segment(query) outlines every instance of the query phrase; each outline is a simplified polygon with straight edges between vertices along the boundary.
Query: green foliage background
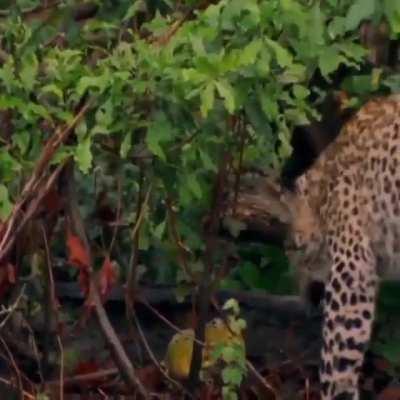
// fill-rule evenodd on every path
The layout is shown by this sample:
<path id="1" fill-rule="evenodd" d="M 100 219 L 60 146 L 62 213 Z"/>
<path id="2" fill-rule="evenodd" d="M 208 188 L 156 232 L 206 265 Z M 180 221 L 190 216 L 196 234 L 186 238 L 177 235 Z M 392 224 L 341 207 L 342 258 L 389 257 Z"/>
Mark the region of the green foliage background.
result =
<path id="1" fill-rule="evenodd" d="M 82 210 L 90 226 L 90 236 L 100 251 L 109 245 L 110 237 L 95 217 L 100 195 L 104 195 L 111 207 L 116 208 L 121 197 L 122 224 L 113 256 L 125 269 L 132 244 L 132 232 L 138 217 L 138 197 L 148 199 L 143 208 L 138 246 L 150 280 L 160 283 L 188 280 L 178 267 L 180 247 L 184 248 L 190 269 L 195 273 L 203 268 L 205 247 L 202 228 L 211 206 L 213 185 L 224 155 L 229 154 L 232 175 L 241 160 L 247 166 L 279 168 L 291 152 L 290 139 L 293 128 L 318 117 L 314 107 L 326 94 L 314 77 L 329 84 L 331 77 L 343 66 L 350 68 L 347 90 L 354 96 L 399 88 L 400 75 L 376 70 L 361 74 L 367 52 L 359 43 L 359 25 L 365 19 L 388 19 L 393 39 L 400 35 L 400 3 L 395 0 L 302 1 L 298 0 L 223 0 L 211 2 L 183 1 L 96 1 L 98 10 L 94 18 L 76 22 L 73 11 L 79 2 L 61 1 L 47 14 L 35 18 L 34 10 L 41 5 L 39 0 L 21 0 L 4 6 L 0 23 L 1 44 L 0 91 L 0 109 L 12 127 L 12 135 L 2 134 L 0 152 L 0 215 L 3 220 L 7 218 L 48 137 L 64 124 L 70 122 L 83 98 L 91 98 L 94 105 L 76 129 L 75 139 L 63 145 L 53 161 L 55 165 L 72 156 L 78 167 Z M 238 280 L 246 286 L 258 285 L 276 292 L 276 274 L 269 269 L 269 279 L 260 278 L 257 263 L 244 256 Z M 278 260 L 275 264 L 284 271 L 289 268 L 271 250 L 265 257 Z M 173 236 L 172 213 L 175 217 L 180 243 Z M 244 133 L 239 134 L 232 122 L 239 118 Z M 225 249 L 220 249 L 216 262 L 221 261 Z"/>

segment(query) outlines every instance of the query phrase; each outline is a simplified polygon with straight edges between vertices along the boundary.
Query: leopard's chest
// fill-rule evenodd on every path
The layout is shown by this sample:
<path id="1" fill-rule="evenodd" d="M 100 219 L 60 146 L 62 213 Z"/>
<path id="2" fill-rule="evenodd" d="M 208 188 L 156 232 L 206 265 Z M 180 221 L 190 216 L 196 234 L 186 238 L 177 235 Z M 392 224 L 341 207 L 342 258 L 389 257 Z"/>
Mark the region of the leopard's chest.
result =
<path id="1" fill-rule="evenodd" d="M 332 237 L 343 243 L 343 247 L 330 249 L 326 243 L 320 250 L 320 259 L 329 259 L 331 263 L 337 252 L 348 253 L 359 243 L 362 237 L 366 237 L 373 251 L 377 264 L 377 272 L 380 278 L 387 280 L 400 280 L 400 193 L 395 186 L 396 176 L 389 178 L 376 176 L 374 182 L 368 181 L 368 173 L 364 174 L 365 181 L 357 194 L 353 196 L 353 201 L 348 209 L 358 209 L 357 217 L 353 219 L 352 211 L 344 210 L 343 205 L 347 201 L 342 199 L 333 202 L 334 206 L 321 205 L 321 209 L 325 215 L 325 224 L 324 237 Z M 352 219 L 352 224 L 348 223 Z"/>
<path id="2" fill-rule="evenodd" d="M 400 279 L 400 172 L 398 158 L 397 154 L 386 155 L 375 168 L 371 168 L 371 162 L 363 177 L 363 184 L 360 196 L 362 200 L 362 205 L 365 216 L 362 222 L 366 226 L 365 231 L 369 238 L 377 263 L 377 271 L 380 277 L 387 279 Z"/>

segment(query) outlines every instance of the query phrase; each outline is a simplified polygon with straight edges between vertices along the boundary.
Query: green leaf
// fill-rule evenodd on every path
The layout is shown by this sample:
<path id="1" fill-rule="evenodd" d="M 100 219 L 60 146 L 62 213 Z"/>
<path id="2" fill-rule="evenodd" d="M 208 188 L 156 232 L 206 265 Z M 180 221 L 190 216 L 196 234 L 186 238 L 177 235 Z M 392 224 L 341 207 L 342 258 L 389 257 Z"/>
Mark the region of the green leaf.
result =
<path id="1" fill-rule="evenodd" d="M 335 47 L 330 46 L 325 48 L 322 52 L 319 57 L 319 62 L 318 60 L 319 67 L 323 76 L 327 77 L 331 73 L 337 70 L 338 67 L 344 60 L 343 56 L 340 55 L 338 51 Z"/>
<path id="2" fill-rule="evenodd" d="M 214 172 L 217 172 L 217 167 L 216 163 L 212 160 L 209 154 L 205 151 L 201 149 L 199 149 L 199 155 L 204 168 L 207 170 Z"/>
<path id="3" fill-rule="evenodd" d="M 2 184 L 0 184 L 0 218 L 3 223 L 10 215 L 12 211 L 13 207 L 13 205 L 10 200 L 8 190 L 6 186 Z"/>
<path id="4" fill-rule="evenodd" d="M 225 384 L 230 384 L 236 386 L 240 386 L 241 383 L 243 379 L 243 371 L 235 366 L 229 366 L 225 368 L 224 369 L 222 373 L 222 377 Z"/>
<path id="5" fill-rule="evenodd" d="M 396 92 L 400 92 L 400 74 L 394 74 L 386 78 L 382 81 L 382 84 L 390 89 L 390 91 L 396 93 Z"/>
<path id="6" fill-rule="evenodd" d="M 245 289 L 244 288 L 240 281 L 237 280 L 229 277 L 228 277 L 221 279 L 220 288 L 223 289 L 241 290 Z"/>
<path id="7" fill-rule="evenodd" d="M 18 6 L 19 7 L 26 9 L 35 8 L 40 5 L 40 0 L 17 0 L 16 3 Z"/>
<path id="8" fill-rule="evenodd" d="M 299 108 L 291 108 L 287 107 L 284 113 L 286 120 L 292 123 L 292 125 L 296 126 L 301 125 L 305 125 L 309 123 L 309 120 L 305 111 Z M 289 150 L 291 150 L 290 144 L 290 140 L 287 140 L 287 136 L 281 134 L 282 130 L 278 135 L 278 136 L 282 143 L 283 140 L 285 141 L 281 144 L 282 145 Z M 290 135 L 288 135 L 289 137 L 290 139 Z M 290 155 L 290 151 L 289 154 L 285 154 Z"/>
<path id="9" fill-rule="evenodd" d="M 221 10 L 226 4 L 226 0 L 222 0 L 217 3 L 219 4 L 213 5 L 213 4 L 207 7 L 203 15 L 204 21 L 210 25 L 215 27 L 218 26 Z"/>
<path id="10" fill-rule="evenodd" d="M 305 27 L 308 31 L 309 38 L 315 43 L 322 45 L 324 44 L 325 19 L 325 15 L 321 11 L 321 7 L 319 2 L 316 2 L 309 12 L 310 14 L 310 23 L 308 27 Z"/>
<path id="11" fill-rule="evenodd" d="M 266 117 L 271 121 L 275 120 L 278 117 L 279 113 L 279 106 L 273 94 L 265 90 L 259 92 L 259 99 L 261 107 Z"/>
<path id="12" fill-rule="evenodd" d="M 200 72 L 196 69 L 192 68 L 186 68 L 182 69 L 182 78 L 184 81 L 188 81 L 194 84 L 199 84 L 203 83 L 206 78 L 206 76 L 204 73 Z"/>
<path id="13" fill-rule="evenodd" d="M 155 237 L 160 240 L 163 238 L 166 228 L 166 220 L 163 221 L 155 227 L 153 233 L 154 237 Z"/>
<path id="14" fill-rule="evenodd" d="M 95 119 L 96 121 L 100 126 L 107 127 L 113 122 L 113 104 L 109 98 L 108 100 L 99 107 L 95 114 Z"/>
<path id="15" fill-rule="evenodd" d="M 135 0 L 132 5 L 129 7 L 122 20 L 124 22 L 130 19 L 135 16 L 138 12 L 144 12 L 148 9 L 147 8 L 145 1 L 141 0 Z"/>
<path id="16" fill-rule="evenodd" d="M 148 251 L 148 250 L 150 246 L 150 239 L 149 226 L 149 222 L 145 216 L 145 220 L 142 223 L 141 231 L 139 237 L 139 250 Z"/>
<path id="17" fill-rule="evenodd" d="M 222 389 L 223 400 L 238 400 L 238 396 L 236 392 L 233 390 L 231 386 L 223 386 Z"/>
<path id="18" fill-rule="evenodd" d="M 22 168 L 20 163 L 3 147 L 0 151 L 0 179 L 3 183 L 12 181 L 16 178 L 16 174 L 20 172 Z"/>
<path id="19" fill-rule="evenodd" d="M 6 88 L 7 92 L 11 94 L 11 91 L 14 86 L 18 86 L 16 81 L 15 80 L 15 72 L 14 61 L 13 57 L 9 56 L 6 61 L 0 69 L 0 79 Z"/>
<path id="20" fill-rule="evenodd" d="M 375 10 L 375 0 L 355 0 L 349 9 L 346 16 L 345 27 L 348 30 L 355 30 L 363 20 L 370 18 L 374 14 Z"/>
<path id="21" fill-rule="evenodd" d="M 307 71 L 305 66 L 301 64 L 297 63 L 293 63 L 284 70 L 277 78 L 278 82 L 282 84 L 289 84 L 298 83 L 303 81 L 306 79 Z"/>
<path id="22" fill-rule="evenodd" d="M 191 174 L 187 176 L 186 183 L 191 193 L 198 199 L 200 199 L 202 196 L 202 189 L 195 174 Z"/>
<path id="23" fill-rule="evenodd" d="M 53 165 L 58 165 L 63 162 L 67 160 L 69 158 L 74 156 L 74 154 L 75 148 L 72 148 L 72 146 L 68 146 L 64 145 L 59 148 L 53 157 L 51 163 Z"/>
<path id="24" fill-rule="evenodd" d="M 30 120 L 33 116 L 37 116 L 41 117 L 46 120 L 51 120 L 50 114 L 49 113 L 47 109 L 43 106 L 42 105 L 31 102 L 32 103 L 26 103 L 25 106 L 20 109 L 20 111 L 26 120 Z"/>
<path id="25" fill-rule="evenodd" d="M 230 114 L 234 113 L 235 107 L 235 98 L 234 89 L 227 80 L 221 80 L 215 82 L 218 91 L 220 96 L 224 99 L 224 103 L 225 107 Z"/>
<path id="26" fill-rule="evenodd" d="M 348 41 L 343 41 L 345 42 L 340 42 L 335 44 L 335 47 L 349 59 L 356 60 L 354 61 L 358 62 L 362 61 L 364 57 L 368 54 L 368 50 L 367 50 L 362 46 L 358 44 Z"/>
<path id="27" fill-rule="evenodd" d="M 246 320 L 242 319 L 243 318 L 230 317 L 229 325 L 233 332 L 239 334 L 240 334 L 246 329 L 247 325 Z M 236 313 L 237 316 L 240 313 Z"/>
<path id="28" fill-rule="evenodd" d="M 227 300 L 223 306 L 223 310 L 226 311 L 230 310 L 234 315 L 239 315 L 240 311 L 239 304 L 237 300 L 233 298 L 231 298 Z"/>
<path id="29" fill-rule="evenodd" d="M 132 132 L 127 132 L 123 139 L 121 143 L 120 152 L 121 157 L 125 159 L 131 149 L 132 145 Z"/>
<path id="30" fill-rule="evenodd" d="M 270 48 L 274 51 L 278 65 L 283 68 L 291 65 L 293 61 L 293 57 L 286 48 L 285 48 L 278 43 L 278 42 L 268 38 L 265 39 Z"/>
<path id="31" fill-rule="evenodd" d="M 293 93 L 296 98 L 302 100 L 306 99 L 309 95 L 310 94 L 310 90 L 304 86 L 296 84 L 293 87 Z"/>
<path id="32" fill-rule="evenodd" d="M 28 90 L 28 91 L 32 90 L 35 85 L 36 81 L 36 77 L 38 72 L 38 61 L 36 55 L 33 53 L 28 53 L 23 56 L 21 63 L 21 69 L 19 74 L 21 82 L 24 88 Z"/>
<path id="33" fill-rule="evenodd" d="M 385 0 L 383 1 L 384 7 L 384 13 L 389 22 L 393 35 L 398 35 L 400 32 L 400 2 L 397 0 Z"/>
<path id="34" fill-rule="evenodd" d="M 362 94 L 368 94 L 373 92 L 374 88 L 372 76 L 371 74 L 366 74 L 364 75 L 355 75 L 351 76 L 343 82 L 343 88 L 349 92 L 361 95 Z"/>
<path id="35" fill-rule="evenodd" d="M 91 137 L 89 134 L 88 136 L 78 143 L 78 144 L 75 151 L 74 158 L 78 165 L 81 171 L 85 174 L 89 171 L 92 165 L 92 160 L 93 158 L 91 150 L 91 146 L 92 142 Z"/>
<path id="36" fill-rule="evenodd" d="M 85 76 L 80 78 L 77 84 L 76 89 L 76 94 L 80 97 L 90 88 L 96 88 L 101 94 L 110 84 L 110 80 L 109 71 L 105 70 L 103 74 L 98 76 Z"/>
<path id="37" fill-rule="evenodd" d="M 262 42 L 261 40 L 257 38 L 252 41 L 241 51 L 240 56 L 240 61 L 242 65 L 250 65 L 255 63 L 258 55 L 262 47 Z"/>
<path id="38" fill-rule="evenodd" d="M 41 95 L 46 94 L 51 94 L 55 96 L 62 101 L 63 101 L 64 95 L 63 97 L 63 92 L 61 88 L 55 84 L 48 84 L 40 88 L 40 91 Z"/>
<path id="39" fill-rule="evenodd" d="M 190 41 L 192 45 L 192 47 L 194 51 L 197 56 L 202 56 L 202 57 L 206 56 L 206 51 L 204 45 L 203 38 L 196 35 L 190 35 Z"/>
<path id="40" fill-rule="evenodd" d="M 4 96 L 0 95 L 0 110 L 7 110 L 15 108 L 18 109 L 24 107 L 24 103 L 20 98 L 12 96 Z"/>
<path id="41" fill-rule="evenodd" d="M 86 119 L 82 119 L 77 125 L 75 128 L 75 132 L 79 137 L 83 137 L 86 136 L 87 132 L 88 132 L 88 128 Z"/>
<path id="42" fill-rule="evenodd" d="M 29 147 L 30 141 L 30 134 L 26 131 L 22 131 L 13 135 L 12 140 L 13 138 L 13 144 L 17 146 L 23 156 L 25 155 Z"/>
<path id="43" fill-rule="evenodd" d="M 331 39 L 336 39 L 334 38 L 340 37 L 346 33 L 346 28 L 345 23 L 346 25 L 346 19 L 342 16 L 334 16 L 328 26 L 328 33 Z"/>
<path id="44" fill-rule="evenodd" d="M 257 103 L 248 101 L 245 105 L 246 114 L 256 133 L 261 136 L 266 135 L 272 140 L 272 136 L 269 136 L 272 134 L 272 130 L 268 120 L 262 111 L 261 106 Z"/>
<path id="45" fill-rule="evenodd" d="M 215 86 L 213 82 L 209 82 L 201 93 L 200 98 L 201 96 L 201 106 L 200 108 L 202 116 L 205 118 L 207 117 L 208 113 L 213 107 L 214 106 Z"/>
<path id="46" fill-rule="evenodd" d="M 171 141 L 175 135 L 175 132 L 171 125 L 167 119 L 164 113 L 158 113 L 153 121 L 148 128 L 146 138 L 146 142 L 147 146 L 151 153 L 157 156 L 164 161 L 166 161 L 166 156 L 161 144 L 168 141 Z"/>
<path id="47" fill-rule="evenodd" d="M 93 136 L 98 134 L 105 135 L 110 134 L 110 130 L 108 127 L 101 125 L 95 125 L 90 131 L 90 135 Z"/>

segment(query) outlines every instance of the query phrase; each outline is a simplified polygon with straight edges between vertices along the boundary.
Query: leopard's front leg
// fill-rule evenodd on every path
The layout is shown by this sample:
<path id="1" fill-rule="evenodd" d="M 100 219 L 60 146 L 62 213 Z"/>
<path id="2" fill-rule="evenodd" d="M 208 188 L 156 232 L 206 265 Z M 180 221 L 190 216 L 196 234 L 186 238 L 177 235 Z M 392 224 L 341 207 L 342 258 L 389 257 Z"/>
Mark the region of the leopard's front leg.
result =
<path id="1" fill-rule="evenodd" d="M 333 262 L 325 293 L 324 307 L 323 342 L 322 357 L 320 373 L 322 400 L 330 400 L 340 398 L 359 400 L 358 382 L 365 351 L 370 338 L 375 308 L 375 301 L 377 286 L 377 279 L 375 265 L 375 258 L 370 248 L 368 240 L 362 238 L 360 233 L 360 241 L 349 246 L 344 234 L 338 237 L 331 237 L 329 241 L 330 253 Z"/>

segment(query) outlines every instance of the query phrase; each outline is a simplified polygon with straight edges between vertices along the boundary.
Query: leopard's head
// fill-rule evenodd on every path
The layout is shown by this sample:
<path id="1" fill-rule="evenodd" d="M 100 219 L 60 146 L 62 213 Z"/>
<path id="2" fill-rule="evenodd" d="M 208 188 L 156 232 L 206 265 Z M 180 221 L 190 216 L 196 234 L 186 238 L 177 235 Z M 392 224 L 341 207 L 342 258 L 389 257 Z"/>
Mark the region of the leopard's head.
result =
<path id="1" fill-rule="evenodd" d="M 301 176 L 297 181 L 293 191 L 283 191 L 281 197 L 282 201 L 286 206 L 290 216 L 289 220 L 290 224 L 289 234 L 285 244 L 286 250 L 291 263 L 294 266 L 301 298 L 306 302 L 317 306 L 322 298 L 324 285 L 328 277 L 329 269 L 329 263 L 324 246 L 320 223 L 317 210 L 313 210 L 309 195 L 310 191 L 307 185 L 307 181 L 305 176 Z"/>

